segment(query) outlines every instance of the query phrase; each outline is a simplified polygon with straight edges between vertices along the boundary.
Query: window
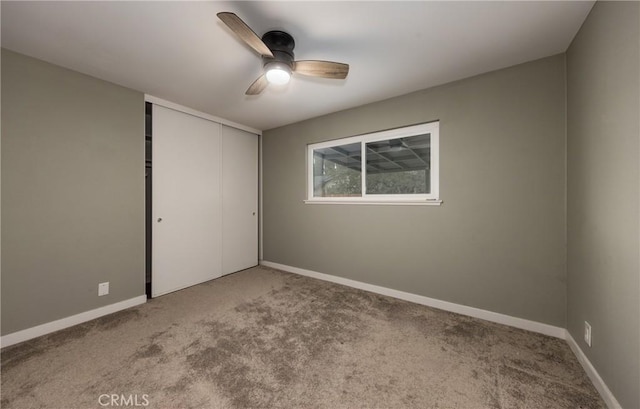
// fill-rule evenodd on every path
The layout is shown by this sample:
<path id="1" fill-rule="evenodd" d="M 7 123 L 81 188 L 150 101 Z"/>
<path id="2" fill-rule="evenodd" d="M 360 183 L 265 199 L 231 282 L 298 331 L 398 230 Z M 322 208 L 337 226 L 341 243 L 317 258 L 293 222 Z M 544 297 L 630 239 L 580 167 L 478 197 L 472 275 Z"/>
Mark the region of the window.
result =
<path id="1" fill-rule="evenodd" d="M 439 161 L 439 122 L 428 123 L 308 145 L 308 203 L 425 204 L 440 204 L 438 179 Z"/>

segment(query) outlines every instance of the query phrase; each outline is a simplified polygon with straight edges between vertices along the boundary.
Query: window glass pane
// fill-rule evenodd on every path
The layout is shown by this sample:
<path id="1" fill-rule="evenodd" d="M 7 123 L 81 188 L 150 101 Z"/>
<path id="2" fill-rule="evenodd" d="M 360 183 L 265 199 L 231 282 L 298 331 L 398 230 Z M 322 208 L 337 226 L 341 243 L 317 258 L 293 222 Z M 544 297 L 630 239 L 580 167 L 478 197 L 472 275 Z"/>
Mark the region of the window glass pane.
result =
<path id="1" fill-rule="evenodd" d="M 361 169 L 362 165 L 361 154 L 361 143 L 354 143 L 338 146 L 318 149 L 314 149 L 313 154 L 313 171 L 314 197 L 360 197 L 362 192 L 361 177 Z"/>
<path id="2" fill-rule="evenodd" d="M 371 142 L 366 144 L 366 164 L 367 168 L 366 187 L 366 194 L 382 194 L 386 195 L 401 194 L 430 194 L 430 167 L 431 135 L 428 133 L 414 136 Z"/>

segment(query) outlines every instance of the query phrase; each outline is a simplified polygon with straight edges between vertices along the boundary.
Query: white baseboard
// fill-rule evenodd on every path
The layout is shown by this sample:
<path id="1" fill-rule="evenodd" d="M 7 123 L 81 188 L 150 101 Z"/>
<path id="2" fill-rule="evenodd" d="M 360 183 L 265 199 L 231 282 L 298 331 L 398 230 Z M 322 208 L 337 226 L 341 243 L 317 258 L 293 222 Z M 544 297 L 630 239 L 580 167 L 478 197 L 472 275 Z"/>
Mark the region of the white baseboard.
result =
<path id="1" fill-rule="evenodd" d="M 2 348 L 57 331 L 97 318 L 135 306 L 146 303 L 147 299 L 146 294 L 133 298 L 112 304 L 64 318 L 19 331 L 0 337 L 0 346 Z"/>
<path id="2" fill-rule="evenodd" d="M 608 408 L 613 409 L 621 409 L 621 406 L 617 400 L 586 356 L 568 330 L 566 332 L 566 340 L 568 344 L 597 390 L 607 405 Z"/>
<path id="3" fill-rule="evenodd" d="M 424 305 L 435 308 L 481 319 L 559 338 L 564 339 L 567 331 L 563 328 L 494 312 L 440 300 L 402 291 L 387 288 L 327 274 L 267 261 L 261 260 L 260 264 L 269 267 L 293 273 L 343 285 Z"/>

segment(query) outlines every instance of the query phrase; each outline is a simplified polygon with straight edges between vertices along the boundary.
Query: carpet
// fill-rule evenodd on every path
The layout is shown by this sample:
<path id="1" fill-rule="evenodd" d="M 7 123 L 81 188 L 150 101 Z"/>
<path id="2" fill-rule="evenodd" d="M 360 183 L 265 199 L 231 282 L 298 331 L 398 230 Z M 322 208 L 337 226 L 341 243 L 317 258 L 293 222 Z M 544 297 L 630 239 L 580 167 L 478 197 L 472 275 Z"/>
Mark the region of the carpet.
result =
<path id="1" fill-rule="evenodd" d="M 600 408 L 606 407 L 565 341 L 376 294 L 263 267 L 256 267 L 161 297 L 135 307 L 1 350 L 1 408 L 54 408 L 58 409 L 120 407 L 178 408 Z"/>

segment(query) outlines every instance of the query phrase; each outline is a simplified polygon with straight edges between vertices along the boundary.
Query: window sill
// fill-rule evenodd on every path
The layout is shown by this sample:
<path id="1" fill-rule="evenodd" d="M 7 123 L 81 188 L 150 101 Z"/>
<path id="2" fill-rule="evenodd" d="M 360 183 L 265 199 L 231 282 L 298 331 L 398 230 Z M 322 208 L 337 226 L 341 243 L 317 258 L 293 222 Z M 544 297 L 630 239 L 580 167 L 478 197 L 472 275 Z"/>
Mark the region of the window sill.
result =
<path id="1" fill-rule="evenodd" d="M 410 200 L 412 199 L 404 200 L 388 200 L 354 199 L 332 200 L 325 200 L 312 199 L 302 201 L 306 204 L 320 204 L 325 205 L 329 204 L 350 205 L 398 205 L 404 206 L 408 205 L 429 206 L 439 206 L 444 202 L 441 200 Z"/>

